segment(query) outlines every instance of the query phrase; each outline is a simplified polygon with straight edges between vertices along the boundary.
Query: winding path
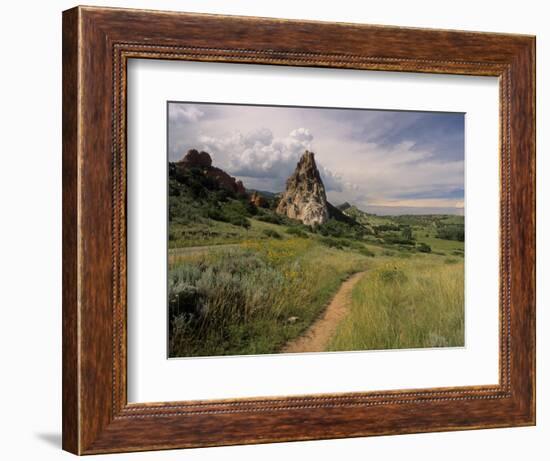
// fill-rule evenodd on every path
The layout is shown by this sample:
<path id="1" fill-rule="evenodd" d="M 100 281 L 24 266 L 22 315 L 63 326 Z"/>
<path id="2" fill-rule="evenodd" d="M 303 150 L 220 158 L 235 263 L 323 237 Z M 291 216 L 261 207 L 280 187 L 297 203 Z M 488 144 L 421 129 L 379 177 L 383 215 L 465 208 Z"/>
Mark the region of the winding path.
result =
<path id="1" fill-rule="evenodd" d="M 311 325 L 304 334 L 294 340 L 290 341 L 280 352 L 285 353 L 321 352 L 326 350 L 330 340 L 334 334 L 338 325 L 345 317 L 348 313 L 351 302 L 351 292 L 356 283 L 357 283 L 367 271 L 363 271 L 353 275 L 343 283 L 320 318 Z"/>

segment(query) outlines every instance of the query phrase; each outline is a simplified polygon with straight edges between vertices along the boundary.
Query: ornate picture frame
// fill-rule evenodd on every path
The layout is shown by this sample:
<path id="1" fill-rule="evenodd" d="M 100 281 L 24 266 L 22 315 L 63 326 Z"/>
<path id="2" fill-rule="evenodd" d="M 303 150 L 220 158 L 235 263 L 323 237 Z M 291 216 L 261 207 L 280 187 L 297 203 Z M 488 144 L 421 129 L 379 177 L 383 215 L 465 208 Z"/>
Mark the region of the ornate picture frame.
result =
<path id="1" fill-rule="evenodd" d="M 535 38 L 530 36 L 348 24 L 88 7 L 76 7 L 63 13 L 63 449 L 76 454 L 88 454 L 302 440 L 533 425 L 535 421 Z M 127 403 L 127 248 L 126 197 L 127 62 L 131 59 L 176 60 L 464 75 L 491 76 L 499 78 L 500 104 L 500 220 L 499 383 L 494 385 L 269 397 L 151 403 Z"/>

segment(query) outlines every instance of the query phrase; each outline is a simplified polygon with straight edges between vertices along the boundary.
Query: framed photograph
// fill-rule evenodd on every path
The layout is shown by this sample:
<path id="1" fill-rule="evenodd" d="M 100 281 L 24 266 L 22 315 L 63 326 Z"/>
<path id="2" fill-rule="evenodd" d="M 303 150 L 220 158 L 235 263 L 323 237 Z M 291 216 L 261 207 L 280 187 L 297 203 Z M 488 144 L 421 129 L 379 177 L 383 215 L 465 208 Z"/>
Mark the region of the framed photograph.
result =
<path id="1" fill-rule="evenodd" d="M 76 7 L 63 13 L 63 449 L 76 454 L 86 454 L 533 425 L 535 421 L 535 38 L 530 36 L 88 7 Z"/>

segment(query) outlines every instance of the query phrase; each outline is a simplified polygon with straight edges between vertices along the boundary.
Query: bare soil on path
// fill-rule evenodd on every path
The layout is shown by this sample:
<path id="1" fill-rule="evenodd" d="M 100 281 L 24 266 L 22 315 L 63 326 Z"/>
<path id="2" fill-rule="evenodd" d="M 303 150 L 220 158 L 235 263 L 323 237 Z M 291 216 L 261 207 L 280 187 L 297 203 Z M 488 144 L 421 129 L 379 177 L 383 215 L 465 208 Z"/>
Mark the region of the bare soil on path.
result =
<path id="1" fill-rule="evenodd" d="M 326 350 L 330 340 L 334 334 L 339 323 L 345 318 L 348 313 L 351 302 L 351 292 L 356 283 L 357 283 L 367 271 L 363 271 L 355 274 L 342 283 L 341 287 L 332 299 L 330 303 L 319 319 L 314 322 L 301 336 L 289 342 L 280 352 L 285 353 L 321 352 Z"/>

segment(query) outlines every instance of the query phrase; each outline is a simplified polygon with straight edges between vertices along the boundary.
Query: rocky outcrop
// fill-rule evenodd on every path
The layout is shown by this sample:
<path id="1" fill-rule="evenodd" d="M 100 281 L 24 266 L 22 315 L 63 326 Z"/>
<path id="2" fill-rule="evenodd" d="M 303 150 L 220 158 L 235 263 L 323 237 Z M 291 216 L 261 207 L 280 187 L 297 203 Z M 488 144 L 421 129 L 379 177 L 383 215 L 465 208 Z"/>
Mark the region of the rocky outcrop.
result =
<path id="1" fill-rule="evenodd" d="M 190 169 L 200 169 L 205 176 L 215 181 L 219 187 L 227 190 L 241 196 L 246 195 L 246 191 L 242 181 L 238 180 L 219 168 L 212 166 L 212 159 L 209 153 L 203 151 L 199 152 L 195 149 L 190 149 L 182 159 L 175 163 L 176 170 L 183 171 Z"/>
<path id="2" fill-rule="evenodd" d="M 200 153 L 195 149 L 190 149 L 187 153 L 182 159 L 179 163 L 184 165 L 189 168 L 208 168 L 212 166 L 212 160 L 211 156 L 207 152 L 201 151 Z"/>
<path id="3" fill-rule="evenodd" d="M 250 197 L 250 203 L 251 203 L 257 207 L 266 208 L 268 207 L 268 201 L 261 195 L 256 191 L 254 191 Z"/>
<path id="4" fill-rule="evenodd" d="M 306 151 L 300 159 L 294 172 L 288 179 L 286 185 L 286 189 L 283 194 L 276 210 L 280 214 L 300 221 L 306 225 L 319 225 L 324 223 L 328 220 L 329 216 L 328 208 L 325 189 L 316 165 L 313 152 Z"/>
<path id="5" fill-rule="evenodd" d="M 233 192 L 238 195 L 242 196 L 246 195 L 246 190 L 241 180 L 237 180 L 228 174 L 224 171 L 216 167 L 212 167 L 205 172 L 207 177 L 212 178 L 218 183 L 220 187 Z"/>
<path id="6" fill-rule="evenodd" d="M 343 212 L 348 209 L 351 208 L 352 205 L 347 201 L 335 207 L 339 210 Z"/>

